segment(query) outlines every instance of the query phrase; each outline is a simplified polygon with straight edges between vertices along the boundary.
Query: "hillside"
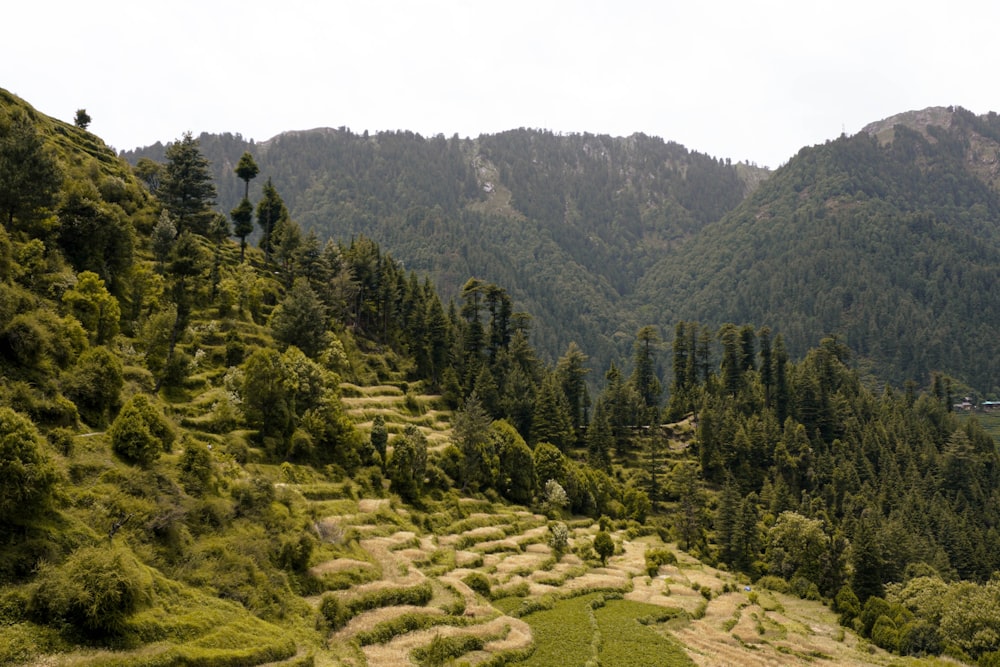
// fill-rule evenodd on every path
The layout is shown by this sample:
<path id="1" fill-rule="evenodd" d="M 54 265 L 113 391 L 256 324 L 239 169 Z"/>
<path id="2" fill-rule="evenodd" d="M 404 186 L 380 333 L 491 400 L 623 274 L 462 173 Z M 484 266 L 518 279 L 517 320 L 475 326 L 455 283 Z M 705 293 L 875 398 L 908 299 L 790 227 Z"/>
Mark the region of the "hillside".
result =
<path id="1" fill-rule="evenodd" d="M 869 125 L 860 134 L 804 149 L 771 178 L 764 179 L 744 165 L 731 165 L 652 137 L 559 136 L 525 129 L 473 139 L 426 138 L 403 132 L 358 136 L 345 129 L 287 133 L 256 145 L 230 135 L 203 135 L 202 140 L 221 186 L 223 209 L 240 196 L 230 172 L 242 150 L 254 151 L 284 196 L 294 219 L 323 238 L 345 239 L 364 233 L 387 245 L 406 266 L 430 274 L 447 298 L 457 294 L 466 276 L 474 275 L 507 287 L 518 309 L 533 314 L 532 339 L 546 360 L 553 361 L 575 340 L 602 369 L 612 362 L 628 367 L 633 332 L 644 324 L 657 324 L 666 339 L 676 320 L 700 321 L 716 329 L 726 322 L 751 322 L 781 331 L 792 354 L 800 355 L 824 335 L 838 334 L 855 353 L 855 363 L 876 381 L 928 386 L 933 372 L 949 375 L 969 393 L 997 395 L 998 363 L 984 343 L 997 328 L 997 299 L 998 123 L 993 113 L 979 118 L 961 109 L 932 108 L 898 115 Z M 130 160 L 163 154 L 160 145 L 126 154 Z"/>
<path id="2" fill-rule="evenodd" d="M 748 325 L 674 322 L 669 397 L 656 373 L 665 357 L 655 326 L 635 331 L 629 373 L 612 366 L 599 393 L 588 391 L 589 351 L 571 344 L 555 363 L 546 362 L 527 339 L 530 327 L 504 286 L 469 277 L 446 308 L 432 281 L 406 267 L 367 235 L 323 244 L 294 221 L 276 188 L 266 180 L 256 211 L 267 224 L 260 247 L 243 247 L 235 234 L 255 211 L 248 202 L 229 219 L 215 213 L 210 164 L 190 133 L 166 149 L 164 164 L 142 163 L 132 171 L 83 128 L 57 123 L 6 93 L 0 97 L 0 628 L 0 663 L 18 665 L 319 665 L 698 664 L 996 664 L 1000 655 L 1000 450 L 976 417 L 952 413 L 954 382 L 937 375 L 931 389 L 871 387 L 836 337 L 791 357 L 780 332 Z M 268 179 L 248 154 L 232 180 Z"/>
<path id="3" fill-rule="evenodd" d="M 343 243 L 362 233 L 388 248 L 408 268 L 429 274 L 446 299 L 456 297 L 469 275 L 506 287 L 519 310 L 533 315 L 532 341 L 546 360 L 555 361 L 573 341 L 586 349 L 599 369 L 629 357 L 632 333 L 643 323 L 638 313 L 620 311 L 619 304 L 650 266 L 669 248 L 678 246 L 737 204 L 760 176 L 755 168 L 724 162 L 660 139 L 639 134 L 624 138 L 584 134 L 564 136 L 524 129 L 470 139 L 425 137 L 406 132 L 386 132 L 360 136 L 344 128 L 285 133 L 256 145 L 233 135 L 202 135 L 199 140 L 219 186 L 219 209 L 229 211 L 243 194 L 231 173 L 243 150 L 251 151 L 283 197 L 293 219 L 305 229 Z M 122 154 L 133 164 L 142 157 L 162 161 L 164 146 L 158 145 Z"/>
<path id="4" fill-rule="evenodd" d="M 1000 238 L 996 151 L 999 147 L 995 116 L 977 118 L 964 111 L 940 110 L 890 119 L 856 135 L 803 150 L 722 221 L 709 226 L 681 251 L 668 253 L 646 273 L 630 304 L 632 310 L 659 303 L 657 322 L 664 326 L 679 318 L 698 320 L 713 326 L 736 320 L 769 325 L 783 332 L 791 354 L 799 354 L 823 334 L 837 334 L 854 351 L 856 363 L 880 380 L 900 385 L 910 379 L 925 387 L 934 371 L 946 372 L 982 392 L 997 393 L 1000 364 L 984 343 L 1000 325 Z"/>

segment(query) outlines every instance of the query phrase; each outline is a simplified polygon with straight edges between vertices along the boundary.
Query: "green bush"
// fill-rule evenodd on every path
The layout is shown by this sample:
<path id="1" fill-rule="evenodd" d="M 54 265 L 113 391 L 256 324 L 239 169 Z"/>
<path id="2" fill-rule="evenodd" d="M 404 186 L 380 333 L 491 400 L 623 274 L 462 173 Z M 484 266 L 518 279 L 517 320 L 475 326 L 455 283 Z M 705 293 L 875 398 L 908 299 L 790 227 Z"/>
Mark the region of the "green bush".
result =
<path id="1" fill-rule="evenodd" d="M 87 350 L 80 355 L 75 366 L 68 371 L 63 380 L 64 393 L 75 403 L 81 417 L 85 422 L 94 427 L 104 426 L 120 407 L 120 394 L 124 382 L 122 361 L 106 347 L 98 346 Z"/>
<path id="2" fill-rule="evenodd" d="M 462 635 L 443 637 L 439 634 L 434 637 L 429 645 L 415 649 L 411 655 L 421 667 L 440 667 L 460 656 L 473 651 L 482 650 L 484 643 L 483 639 L 474 635 Z"/>
<path id="3" fill-rule="evenodd" d="M 646 550 L 645 557 L 645 564 L 647 575 L 651 577 L 656 577 L 661 567 L 665 565 L 673 565 L 677 563 L 676 555 L 670 550 L 666 548 L 654 548 Z"/>
<path id="4" fill-rule="evenodd" d="M 41 437 L 33 423 L 26 417 L 8 408 L 0 408 L 0 524 L 9 522 L 17 523 L 44 510 L 49 504 L 58 476 L 55 468 L 44 451 Z"/>
<path id="5" fill-rule="evenodd" d="M 788 582 L 780 577 L 769 575 L 761 577 L 756 581 L 756 585 L 761 588 L 767 589 L 779 593 L 788 593 L 790 589 Z"/>
<path id="6" fill-rule="evenodd" d="M 489 579 L 482 572 L 473 571 L 461 579 L 470 589 L 483 596 L 489 598 L 491 594 L 491 585 Z"/>
<path id="7" fill-rule="evenodd" d="M 46 563 L 41 566 L 29 605 L 30 615 L 45 623 L 66 623 L 87 633 L 100 636 L 119 634 L 129 617 L 151 601 L 154 578 L 126 547 L 106 546 L 83 547 L 72 553 L 61 566 Z"/>
<path id="8" fill-rule="evenodd" d="M 121 410 L 108 431 L 114 451 L 125 460 L 145 466 L 151 465 L 163 451 L 169 451 L 175 438 L 175 434 L 172 426 L 159 409 L 154 406 L 150 398 L 144 394 L 137 394 L 130 399 Z"/>

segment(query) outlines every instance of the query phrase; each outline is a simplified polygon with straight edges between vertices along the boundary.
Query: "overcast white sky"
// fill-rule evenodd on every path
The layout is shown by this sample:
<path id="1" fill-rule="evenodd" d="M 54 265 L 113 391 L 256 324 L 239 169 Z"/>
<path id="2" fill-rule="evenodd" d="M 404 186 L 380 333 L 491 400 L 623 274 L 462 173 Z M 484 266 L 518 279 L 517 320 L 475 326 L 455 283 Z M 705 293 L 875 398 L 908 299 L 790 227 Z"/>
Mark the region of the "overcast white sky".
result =
<path id="1" fill-rule="evenodd" d="M 866 123 L 911 109 L 955 104 L 979 113 L 1000 109 L 1000 50 L 996 42 L 1000 3 L 965 0 L 932 3 L 870 0 L 602 1 L 347 0 L 191 1 L 32 0 L 7 3 L 1 13 L 0 84 L 45 113 L 71 122 L 77 108 L 86 108 L 93 119 L 90 129 L 119 150 L 174 140 L 186 131 L 231 132 L 261 141 L 287 130 L 346 126 L 357 132 L 404 129 L 421 133 L 470 136 L 521 127 L 624 135 L 640 132 L 679 142 L 692 150 L 776 168 L 803 147 L 859 131 Z"/>

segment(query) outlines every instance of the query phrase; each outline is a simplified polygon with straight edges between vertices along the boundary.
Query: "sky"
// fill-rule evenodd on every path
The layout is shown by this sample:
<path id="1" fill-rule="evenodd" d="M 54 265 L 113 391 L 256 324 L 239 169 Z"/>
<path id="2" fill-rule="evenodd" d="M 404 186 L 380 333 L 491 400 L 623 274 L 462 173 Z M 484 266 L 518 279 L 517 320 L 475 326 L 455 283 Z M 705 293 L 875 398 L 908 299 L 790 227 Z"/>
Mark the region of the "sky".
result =
<path id="1" fill-rule="evenodd" d="M 859 131 L 868 123 L 925 106 L 961 106 L 978 114 L 1000 110 L 1000 52 L 995 43 L 1000 3 L 966 0 L 932 3 L 873 0 L 717 0 L 549 0 L 486 2 L 450 0 L 173 0 L 169 2 L 36 0 L 10 3 L 2 11 L 3 37 L 0 41 L 0 85 L 44 113 L 70 122 L 81 107 L 93 118 L 89 129 L 120 151 L 178 139 L 186 132 L 232 132 L 261 142 L 284 131 L 343 126 L 355 131 L 409 130 L 422 134 L 470 137 L 522 127 L 623 136 L 639 132 L 677 142 L 696 152 L 777 168 L 802 148 Z"/>

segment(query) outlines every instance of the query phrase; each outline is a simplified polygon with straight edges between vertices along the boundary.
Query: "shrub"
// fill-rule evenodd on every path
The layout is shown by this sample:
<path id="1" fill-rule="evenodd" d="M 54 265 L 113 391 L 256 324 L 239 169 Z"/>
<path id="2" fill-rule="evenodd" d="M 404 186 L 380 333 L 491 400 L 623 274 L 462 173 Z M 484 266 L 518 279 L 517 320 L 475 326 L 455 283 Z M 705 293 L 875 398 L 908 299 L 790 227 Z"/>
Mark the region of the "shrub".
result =
<path id="1" fill-rule="evenodd" d="M 881 614 L 876 621 L 872 629 L 871 636 L 872 641 L 878 646 L 888 651 L 893 652 L 897 651 L 899 647 L 899 634 L 895 622 L 887 616 Z"/>
<path id="2" fill-rule="evenodd" d="M 790 589 L 788 583 L 783 578 L 771 575 L 766 575 L 757 580 L 756 585 L 761 588 L 763 588 L 780 593 L 788 593 Z"/>
<path id="3" fill-rule="evenodd" d="M 415 649 L 412 653 L 412 657 L 423 667 L 439 667 L 460 656 L 473 651 L 482 650 L 484 643 L 483 639 L 474 635 L 463 635 L 444 637 L 438 634 L 434 637 L 429 645 Z"/>
<path id="4" fill-rule="evenodd" d="M 158 459 L 162 451 L 162 445 L 151 433 L 146 422 L 136 411 L 123 409 L 108 431 L 113 449 L 123 460 L 145 466 L 150 465 Z"/>
<path id="5" fill-rule="evenodd" d="M 483 596 L 489 598 L 491 593 L 491 585 L 489 579 L 483 573 L 473 571 L 466 575 L 462 580 L 470 589 Z"/>
<path id="6" fill-rule="evenodd" d="M 43 622 L 65 622 L 98 636 L 113 635 L 121 631 L 127 618 L 151 601 L 153 583 L 152 575 L 128 549 L 116 546 L 96 546 L 77 549 L 60 567 L 46 563 L 41 566 L 29 606 L 31 614 Z"/>
<path id="7" fill-rule="evenodd" d="M 195 495 L 199 495 L 210 488 L 213 473 L 211 455 L 206 445 L 191 438 L 186 438 L 184 444 L 184 451 L 180 461 L 181 481 L 188 493 Z"/>
<path id="8" fill-rule="evenodd" d="M 120 406 L 120 393 L 124 383 L 123 366 L 121 360 L 105 347 L 99 346 L 86 350 L 79 358 L 75 366 L 68 371 L 64 379 L 64 393 L 75 403 L 80 415 L 89 425 L 97 427 L 105 425 Z"/>
<path id="9" fill-rule="evenodd" d="M 10 521 L 15 521 L 32 516 L 47 507 L 58 477 L 56 470 L 44 452 L 40 436 L 34 424 L 26 417 L 9 408 L 0 408 L 0 524 Z"/>
<path id="10" fill-rule="evenodd" d="M 606 564 L 608 558 L 614 554 L 615 548 L 614 542 L 609 533 L 602 529 L 595 536 L 593 543 L 594 550 L 600 558 L 602 565 Z"/>
<path id="11" fill-rule="evenodd" d="M 648 549 L 645 554 L 645 563 L 647 575 L 651 577 L 656 577 L 661 567 L 665 565 L 672 565 L 677 563 L 676 555 L 670 550 L 666 548 L 656 548 L 652 549 Z"/>
<path id="12" fill-rule="evenodd" d="M 849 585 L 845 584 L 836 595 L 834 602 L 834 611 L 839 612 L 839 621 L 841 625 L 850 627 L 861 612 L 861 607 L 860 602 L 853 590 Z"/>
<path id="13" fill-rule="evenodd" d="M 568 547 L 569 535 L 569 530 L 565 523 L 558 522 L 549 526 L 550 533 L 548 542 L 554 553 L 557 559 L 562 557 Z"/>

